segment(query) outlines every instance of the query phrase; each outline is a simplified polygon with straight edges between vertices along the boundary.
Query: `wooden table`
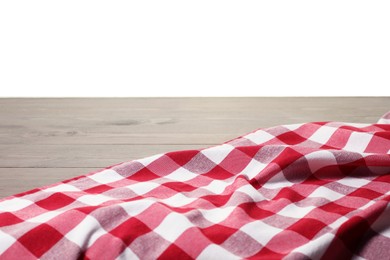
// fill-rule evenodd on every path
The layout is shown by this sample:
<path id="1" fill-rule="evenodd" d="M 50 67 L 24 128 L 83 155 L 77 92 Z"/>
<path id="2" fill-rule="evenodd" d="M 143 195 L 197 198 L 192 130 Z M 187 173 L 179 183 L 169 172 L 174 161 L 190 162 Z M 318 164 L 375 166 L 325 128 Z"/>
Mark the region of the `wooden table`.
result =
<path id="1" fill-rule="evenodd" d="M 0 99 L 0 198 L 87 173 L 110 165 L 167 151 L 199 148 L 215 145 L 259 128 L 277 125 L 313 121 L 343 121 L 372 123 L 377 121 L 379 117 L 390 109 L 390 97 L 378 98 L 115 98 L 83 99 L 79 98 L 41 99 L 30 98 L 16 99 Z"/>

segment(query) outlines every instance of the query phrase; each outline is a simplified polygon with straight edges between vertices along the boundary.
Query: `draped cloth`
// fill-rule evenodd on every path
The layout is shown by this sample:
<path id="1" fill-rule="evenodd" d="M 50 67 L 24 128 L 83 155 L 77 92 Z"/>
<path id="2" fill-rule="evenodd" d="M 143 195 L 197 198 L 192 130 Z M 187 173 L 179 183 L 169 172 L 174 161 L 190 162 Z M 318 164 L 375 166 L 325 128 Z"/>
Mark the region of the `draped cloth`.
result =
<path id="1" fill-rule="evenodd" d="M 169 152 L 118 164 L 99 171 L 9 197 L 0 201 L 0 259 L 157 259 L 194 259 L 239 259 L 243 258 L 288 259 L 345 259 L 350 258 L 389 259 L 390 238 L 390 112 L 374 124 L 360 124 L 336 122 L 316 122 L 279 126 L 257 130 L 222 144 L 204 149 Z"/>

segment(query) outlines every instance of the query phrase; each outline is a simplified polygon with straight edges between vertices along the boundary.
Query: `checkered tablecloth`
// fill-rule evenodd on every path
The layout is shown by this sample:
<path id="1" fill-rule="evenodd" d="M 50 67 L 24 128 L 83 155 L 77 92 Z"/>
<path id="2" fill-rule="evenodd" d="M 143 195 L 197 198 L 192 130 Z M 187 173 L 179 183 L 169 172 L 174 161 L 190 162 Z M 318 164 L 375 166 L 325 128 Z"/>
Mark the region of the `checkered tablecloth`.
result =
<path id="1" fill-rule="evenodd" d="M 100 171 L 0 200 L 0 259 L 116 259 L 184 259 L 188 258 L 213 259 L 259 258 L 270 259 L 346 259 L 351 258 L 390 259 L 390 127 L 388 115 L 373 125 L 333 122 L 319 122 L 279 126 L 258 130 L 220 145 L 204 149 L 170 152 L 119 164 Z"/>

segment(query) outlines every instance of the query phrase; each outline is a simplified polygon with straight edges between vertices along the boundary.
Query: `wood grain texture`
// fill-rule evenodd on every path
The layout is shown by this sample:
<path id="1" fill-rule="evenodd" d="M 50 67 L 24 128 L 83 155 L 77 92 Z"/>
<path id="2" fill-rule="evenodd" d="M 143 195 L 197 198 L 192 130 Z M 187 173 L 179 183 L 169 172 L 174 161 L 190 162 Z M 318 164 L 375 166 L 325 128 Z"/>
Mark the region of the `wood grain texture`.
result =
<path id="1" fill-rule="evenodd" d="M 29 190 L 34 188 L 49 185 L 61 181 L 73 178 L 74 177 L 87 174 L 92 172 L 96 170 L 95 168 L 0 168 L 0 174 L 1 178 L 0 187 L 0 194 L 4 196 L 15 194 Z"/>
<path id="2" fill-rule="evenodd" d="M 201 145 L 86 145 L 66 144 L 64 145 L 0 145 L 0 168 L 54 168 L 58 167 L 67 168 L 103 168 L 118 163 L 145 157 L 169 151 L 203 148 Z"/>
<path id="3" fill-rule="evenodd" d="M 167 151 L 199 148 L 221 143 L 259 128 L 277 125 L 315 121 L 344 121 L 366 123 L 375 123 L 379 117 L 390 109 L 390 97 L 364 98 L 254 98 L 97 98 L 64 98 L 42 99 L 38 98 L 0 99 L 0 197 L 6 196 L 75 176 L 110 165 Z"/>

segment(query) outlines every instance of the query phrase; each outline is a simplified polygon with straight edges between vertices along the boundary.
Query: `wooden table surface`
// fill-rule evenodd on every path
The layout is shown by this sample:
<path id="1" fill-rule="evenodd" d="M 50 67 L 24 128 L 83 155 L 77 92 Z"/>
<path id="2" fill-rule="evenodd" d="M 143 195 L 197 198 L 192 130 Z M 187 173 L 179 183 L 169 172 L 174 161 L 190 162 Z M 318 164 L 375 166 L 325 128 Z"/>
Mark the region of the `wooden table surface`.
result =
<path id="1" fill-rule="evenodd" d="M 51 99 L 26 98 L 20 99 L 2 98 L 0 104 L 0 198 L 84 174 L 110 165 L 167 151 L 199 148 L 218 144 L 259 128 L 283 124 L 298 123 L 310 121 L 340 121 L 374 123 L 382 115 L 390 109 L 390 97 L 365 98 L 256 98 L 101 98 L 73 99 L 69 98 Z"/>

